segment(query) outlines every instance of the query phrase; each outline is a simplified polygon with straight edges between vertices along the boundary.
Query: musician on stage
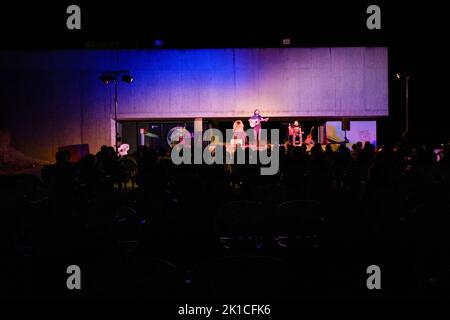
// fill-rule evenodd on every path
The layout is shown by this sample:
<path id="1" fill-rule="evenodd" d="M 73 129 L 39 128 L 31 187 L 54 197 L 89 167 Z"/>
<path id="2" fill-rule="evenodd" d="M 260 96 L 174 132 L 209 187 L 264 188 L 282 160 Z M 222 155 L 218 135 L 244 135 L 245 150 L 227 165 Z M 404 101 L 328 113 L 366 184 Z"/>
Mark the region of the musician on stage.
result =
<path id="1" fill-rule="evenodd" d="M 244 130 L 244 123 L 240 120 L 236 120 L 233 125 L 233 134 L 232 145 L 235 145 L 240 144 L 241 146 L 245 146 L 246 144 L 246 133 Z"/>
<path id="2" fill-rule="evenodd" d="M 249 119 L 250 126 L 253 128 L 255 139 L 258 147 L 260 140 L 260 135 L 261 127 L 261 123 L 269 120 L 269 118 L 263 118 L 260 114 L 260 113 L 259 109 L 255 109 L 254 114 Z"/>
<path id="3" fill-rule="evenodd" d="M 289 134 L 290 140 L 291 140 L 293 145 L 302 145 L 303 143 L 303 138 L 302 134 L 304 133 L 302 130 L 301 126 L 297 120 L 296 121 L 295 119 L 294 124 L 289 124 Z M 297 142 L 298 139 L 298 144 Z"/>

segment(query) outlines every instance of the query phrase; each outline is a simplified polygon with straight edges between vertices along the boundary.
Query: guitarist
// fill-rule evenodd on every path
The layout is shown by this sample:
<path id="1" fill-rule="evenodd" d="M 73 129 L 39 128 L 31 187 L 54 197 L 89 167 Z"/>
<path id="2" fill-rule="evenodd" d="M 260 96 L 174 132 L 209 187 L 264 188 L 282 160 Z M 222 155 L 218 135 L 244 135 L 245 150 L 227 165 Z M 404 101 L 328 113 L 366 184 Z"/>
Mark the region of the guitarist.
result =
<path id="1" fill-rule="evenodd" d="M 292 140 L 292 144 L 295 146 L 296 145 L 302 145 L 303 143 L 303 138 L 302 134 L 304 133 L 298 121 L 296 120 L 295 120 L 293 125 L 291 124 L 289 124 L 289 136 L 290 136 Z M 297 137 L 299 141 L 299 143 L 297 143 L 297 142 Z"/>
<path id="2" fill-rule="evenodd" d="M 263 122 L 265 122 L 269 120 L 269 118 L 263 118 L 260 114 L 260 113 L 259 109 L 255 109 L 253 116 L 252 115 L 249 119 L 250 126 L 253 128 L 256 142 L 258 147 L 259 145 L 260 138 L 261 124 Z"/>

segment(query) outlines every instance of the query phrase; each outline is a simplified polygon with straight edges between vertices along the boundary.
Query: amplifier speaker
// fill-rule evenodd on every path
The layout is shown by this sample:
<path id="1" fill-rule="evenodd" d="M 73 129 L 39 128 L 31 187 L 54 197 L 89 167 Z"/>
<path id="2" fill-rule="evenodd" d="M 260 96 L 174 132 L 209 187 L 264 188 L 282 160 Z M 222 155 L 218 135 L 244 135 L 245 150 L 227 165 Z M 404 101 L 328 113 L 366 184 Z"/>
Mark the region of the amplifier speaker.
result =
<path id="1" fill-rule="evenodd" d="M 350 131 L 350 119 L 348 118 L 344 118 L 342 119 L 341 130 L 346 131 Z"/>

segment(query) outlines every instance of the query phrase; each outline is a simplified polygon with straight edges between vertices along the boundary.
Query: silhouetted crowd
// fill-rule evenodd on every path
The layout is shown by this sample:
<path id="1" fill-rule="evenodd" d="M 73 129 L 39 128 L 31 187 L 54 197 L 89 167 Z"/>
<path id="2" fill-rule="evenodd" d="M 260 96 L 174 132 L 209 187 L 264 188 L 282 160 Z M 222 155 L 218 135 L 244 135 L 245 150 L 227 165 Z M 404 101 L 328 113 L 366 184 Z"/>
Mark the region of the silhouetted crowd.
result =
<path id="1" fill-rule="evenodd" d="M 113 147 L 104 147 L 73 164 L 67 151 L 56 153 L 56 163 L 43 167 L 41 178 L 29 175 L 0 176 L 2 205 L 1 241 L 2 265 L 0 272 L 5 284 L 0 287 L 3 296 L 38 298 L 152 298 L 156 299 L 237 297 L 312 298 L 357 298 L 450 297 L 450 271 L 450 145 L 444 146 L 438 155 L 431 147 L 374 146 L 368 142 L 354 144 L 351 150 L 342 144 L 334 151 L 331 144 L 324 148 L 318 143 L 308 152 L 305 145 L 280 147 L 280 168 L 277 175 L 260 176 L 260 164 L 174 165 L 166 151 L 140 146 L 133 154 L 119 157 Z M 83 290 L 74 293 L 65 288 L 66 267 L 72 264 L 80 265 L 83 276 Z M 368 290 L 366 268 L 378 264 L 382 273 L 382 291 Z"/>

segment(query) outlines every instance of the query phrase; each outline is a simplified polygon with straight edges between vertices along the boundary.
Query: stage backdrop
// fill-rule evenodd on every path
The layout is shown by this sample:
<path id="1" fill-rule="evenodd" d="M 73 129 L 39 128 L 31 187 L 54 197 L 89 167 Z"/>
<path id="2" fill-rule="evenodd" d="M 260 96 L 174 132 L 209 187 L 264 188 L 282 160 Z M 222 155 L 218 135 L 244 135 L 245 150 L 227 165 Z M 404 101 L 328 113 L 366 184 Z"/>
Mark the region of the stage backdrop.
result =
<path id="1" fill-rule="evenodd" d="M 0 52 L 0 84 L 1 112 L 0 129 L 11 132 L 12 142 L 18 149 L 30 155 L 44 159 L 51 159 L 59 146 L 86 143 L 90 145 L 90 150 L 95 151 L 103 144 L 110 144 L 113 112 L 113 86 L 100 83 L 98 76 L 104 71 L 129 69 L 136 80 L 131 84 L 119 83 L 119 119 L 154 119 L 214 117 L 246 118 L 258 107 L 264 116 L 275 117 L 374 117 L 388 115 L 388 69 L 387 48 L 288 48 L 242 49 L 137 50 L 6 52 Z"/>

